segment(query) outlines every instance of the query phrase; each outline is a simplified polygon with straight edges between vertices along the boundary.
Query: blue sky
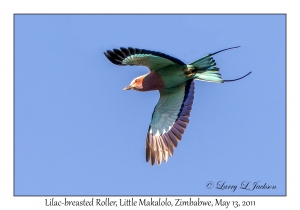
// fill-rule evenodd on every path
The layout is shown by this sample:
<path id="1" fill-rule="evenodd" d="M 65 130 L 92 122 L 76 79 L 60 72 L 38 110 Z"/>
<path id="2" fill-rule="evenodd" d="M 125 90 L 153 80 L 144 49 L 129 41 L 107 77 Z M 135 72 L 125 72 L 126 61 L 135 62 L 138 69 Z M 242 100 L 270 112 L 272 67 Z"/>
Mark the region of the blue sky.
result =
<path id="1" fill-rule="evenodd" d="M 15 15 L 15 151 L 15 195 L 285 195 L 285 72 L 285 15 Z M 149 71 L 144 67 L 122 67 L 114 65 L 104 57 L 103 52 L 110 49 L 129 46 L 163 52 L 189 63 L 205 55 L 230 47 L 237 46 L 242 47 L 215 55 L 214 57 L 224 79 L 234 79 L 252 71 L 251 75 L 240 81 L 222 84 L 207 83 L 199 81 L 195 82 L 195 97 L 188 127 L 174 154 L 166 164 L 152 166 L 145 162 L 145 139 L 152 112 L 158 100 L 159 95 L 157 91 L 148 92 L 126 91 L 121 90 L 136 77 Z M 255 182 L 264 185 L 276 186 L 276 189 L 244 190 L 239 188 L 243 181 L 250 182 L 249 187 Z M 228 189 L 216 189 L 218 182 L 228 186 L 239 186 L 234 192 Z M 208 182 L 214 182 L 214 187 L 208 190 L 206 186 Z"/>

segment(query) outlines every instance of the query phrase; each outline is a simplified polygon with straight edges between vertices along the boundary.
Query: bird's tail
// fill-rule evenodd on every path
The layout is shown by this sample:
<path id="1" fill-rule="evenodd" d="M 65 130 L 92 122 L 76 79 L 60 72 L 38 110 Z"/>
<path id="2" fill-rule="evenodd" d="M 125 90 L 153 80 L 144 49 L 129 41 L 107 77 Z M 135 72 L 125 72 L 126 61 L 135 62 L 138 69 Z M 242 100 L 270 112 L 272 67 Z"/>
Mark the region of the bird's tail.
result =
<path id="1" fill-rule="evenodd" d="M 192 69 L 192 70 L 194 74 L 194 79 L 209 82 L 222 83 L 226 81 L 222 79 L 220 74 L 219 73 L 219 68 L 216 67 L 216 63 L 212 56 L 220 52 L 231 49 L 239 47 L 239 46 L 235 47 L 229 48 L 210 54 L 209 54 L 193 62 L 188 65 L 188 68 Z"/>

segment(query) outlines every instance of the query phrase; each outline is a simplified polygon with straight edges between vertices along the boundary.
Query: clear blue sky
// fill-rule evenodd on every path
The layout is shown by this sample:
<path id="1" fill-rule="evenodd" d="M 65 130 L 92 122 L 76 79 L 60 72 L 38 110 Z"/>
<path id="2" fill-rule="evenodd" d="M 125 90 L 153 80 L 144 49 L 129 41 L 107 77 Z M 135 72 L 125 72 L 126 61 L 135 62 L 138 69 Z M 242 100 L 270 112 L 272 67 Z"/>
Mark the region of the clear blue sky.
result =
<path id="1" fill-rule="evenodd" d="M 285 15 L 15 15 L 15 165 L 15 195 L 285 195 L 285 131 L 285 61 Z M 252 71 L 251 75 L 244 79 L 236 82 L 220 84 L 195 81 L 195 97 L 189 124 L 181 142 L 168 162 L 153 166 L 145 162 L 145 140 L 152 113 L 160 94 L 156 91 L 148 92 L 126 91 L 121 90 L 136 77 L 149 71 L 144 67 L 125 67 L 113 65 L 102 53 L 107 50 L 122 47 L 134 47 L 163 52 L 188 63 L 208 54 L 230 47 L 241 45 L 241 48 L 223 52 L 214 57 L 224 79 L 234 79 Z M 243 181 L 257 182 L 261 185 L 275 185 L 276 189 L 257 189 L 252 191 L 239 189 Z M 219 180 L 239 187 L 234 191 L 215 189 Z M 213 189 L 205 188 L 209 180 L 215 184 Z"/>

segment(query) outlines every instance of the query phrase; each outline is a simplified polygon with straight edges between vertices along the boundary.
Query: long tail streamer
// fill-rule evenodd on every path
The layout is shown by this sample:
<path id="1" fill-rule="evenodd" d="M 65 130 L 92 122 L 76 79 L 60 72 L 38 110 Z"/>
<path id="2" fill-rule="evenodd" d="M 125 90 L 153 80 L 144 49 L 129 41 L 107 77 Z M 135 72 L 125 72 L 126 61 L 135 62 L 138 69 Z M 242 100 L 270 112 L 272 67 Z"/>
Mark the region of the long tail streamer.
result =
<path id="1" fill-rule="evenodd" d="M 244 78 L 253 72 L 249 72 L 249 73 L 239 78 L 231 80 L 223 80 L 223 82 L 231 82 L 239 80 Z"/>

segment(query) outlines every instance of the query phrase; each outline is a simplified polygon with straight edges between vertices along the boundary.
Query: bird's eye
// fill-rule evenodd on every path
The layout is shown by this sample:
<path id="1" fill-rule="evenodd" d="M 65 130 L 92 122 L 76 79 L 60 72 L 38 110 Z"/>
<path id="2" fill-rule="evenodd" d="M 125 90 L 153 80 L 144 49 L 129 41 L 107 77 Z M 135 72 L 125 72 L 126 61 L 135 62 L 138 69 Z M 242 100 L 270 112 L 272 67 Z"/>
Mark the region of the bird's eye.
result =
<path id="1" fill-rule="evenodd" d="M 137 80 L 136 78 L 135 82 L 139 81 Z"/>

